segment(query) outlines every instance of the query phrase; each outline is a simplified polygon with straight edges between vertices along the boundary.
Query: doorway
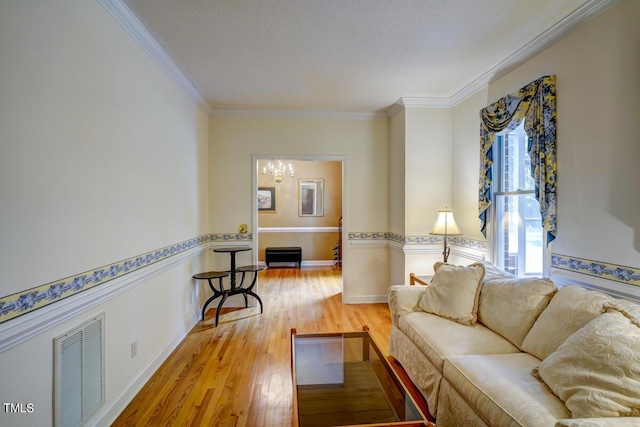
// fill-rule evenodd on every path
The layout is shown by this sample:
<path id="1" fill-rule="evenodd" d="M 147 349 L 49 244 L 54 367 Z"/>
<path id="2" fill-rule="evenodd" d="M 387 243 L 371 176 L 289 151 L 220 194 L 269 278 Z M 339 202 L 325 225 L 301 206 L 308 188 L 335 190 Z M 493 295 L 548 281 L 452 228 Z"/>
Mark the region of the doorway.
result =
<path id="1" fill-rule="evenodd" d="M 343 281 L 343 301 L 345 292 L 344 266 L 346 262 L 344 249 L 346 218 L 346 166 L 347 160 L 345 156 L 337 156 L 253 155 L 253 240 L 255 263 L 265 263 L 265 247 L 301 247 L 303 260 L 301 268 L 319 266 L 331 266 L 341 273 Z M 269 164 L 275 169 L 282 168 L 281 172 L 270 170 Z"/>

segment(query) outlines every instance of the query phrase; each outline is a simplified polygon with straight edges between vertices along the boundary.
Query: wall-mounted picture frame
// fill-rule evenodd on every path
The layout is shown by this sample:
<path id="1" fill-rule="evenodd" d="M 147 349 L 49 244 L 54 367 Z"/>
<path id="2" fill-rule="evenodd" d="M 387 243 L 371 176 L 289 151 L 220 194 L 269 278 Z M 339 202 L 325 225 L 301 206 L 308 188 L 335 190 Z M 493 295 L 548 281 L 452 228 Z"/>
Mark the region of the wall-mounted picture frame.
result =
<path id="1" fill-rule="evenodd" d="M 306 216 L 324 216 L 324 179 L 299 179 L 299 216 L 303 217 Z"/>
<path id="2" fill-rule="evenodd" d="M 257 196 L 258 212 L 276 212 L 276 200 L 275 187 L 259 187 L 258 190 Z"/>

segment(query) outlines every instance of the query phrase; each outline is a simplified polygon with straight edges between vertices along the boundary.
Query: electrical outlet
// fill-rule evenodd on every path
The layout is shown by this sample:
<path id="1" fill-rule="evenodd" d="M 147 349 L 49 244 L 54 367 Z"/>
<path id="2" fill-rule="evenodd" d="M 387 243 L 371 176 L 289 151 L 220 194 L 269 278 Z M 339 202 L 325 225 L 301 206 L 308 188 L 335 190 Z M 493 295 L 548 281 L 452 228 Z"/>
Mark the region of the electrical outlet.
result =
<path id="1" fill-rule="evenodd" d="M 136 357 L 137 353 L 137 341 L 135 341 L 131 343 L 131 357 L 132 359 Z"/>

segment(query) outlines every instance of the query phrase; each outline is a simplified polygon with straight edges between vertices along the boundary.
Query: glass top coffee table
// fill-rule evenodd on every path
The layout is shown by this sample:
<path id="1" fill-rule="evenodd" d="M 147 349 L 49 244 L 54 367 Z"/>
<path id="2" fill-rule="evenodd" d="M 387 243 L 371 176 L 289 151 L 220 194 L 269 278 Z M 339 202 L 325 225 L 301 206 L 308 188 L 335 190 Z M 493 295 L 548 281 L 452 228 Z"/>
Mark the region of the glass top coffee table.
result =
<path id="1" fill-rule="evenodd" d="M 362 332 L 316 334 L 298 334 L 295 329 L 291 329 L 291 340 L 292 374 L 294 389 L 294 425 L 304 427 L 337 426 L 433 426 L 424 415 L 373 340 L 365 326 Z"/>

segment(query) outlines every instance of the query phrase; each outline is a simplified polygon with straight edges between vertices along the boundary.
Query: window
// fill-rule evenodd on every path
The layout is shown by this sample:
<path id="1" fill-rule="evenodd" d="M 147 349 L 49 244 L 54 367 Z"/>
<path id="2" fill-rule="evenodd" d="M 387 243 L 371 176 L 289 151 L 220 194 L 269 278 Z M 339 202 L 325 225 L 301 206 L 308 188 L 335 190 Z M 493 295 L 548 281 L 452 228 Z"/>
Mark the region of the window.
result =
<path id="1" fill-rule="evenodd" d="M 534 183 L 531 173 L 531 160 L 528 154 L 528 139 L 522 121 L 516 129 L 499 133 L 496 138 L 493 171 L 495 179 L 492 216 L 495 220 L 493 224 L 493 258 L 497 266 L 518 277 L 543 275 L 543 265 L 545 244 L 539 203 L 536 199 Z"/>

